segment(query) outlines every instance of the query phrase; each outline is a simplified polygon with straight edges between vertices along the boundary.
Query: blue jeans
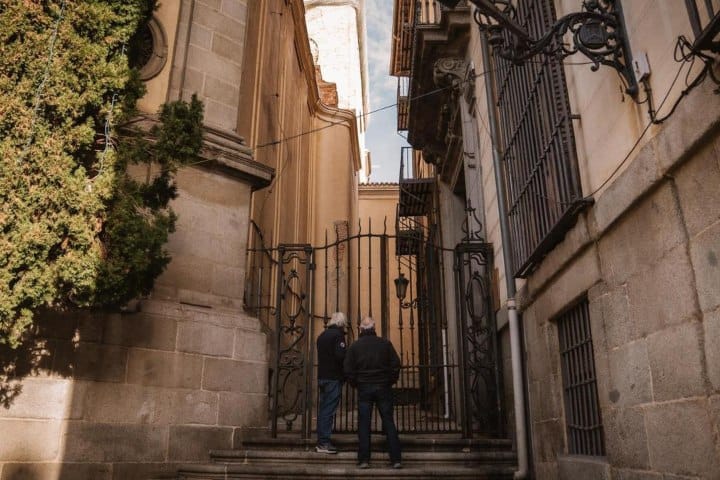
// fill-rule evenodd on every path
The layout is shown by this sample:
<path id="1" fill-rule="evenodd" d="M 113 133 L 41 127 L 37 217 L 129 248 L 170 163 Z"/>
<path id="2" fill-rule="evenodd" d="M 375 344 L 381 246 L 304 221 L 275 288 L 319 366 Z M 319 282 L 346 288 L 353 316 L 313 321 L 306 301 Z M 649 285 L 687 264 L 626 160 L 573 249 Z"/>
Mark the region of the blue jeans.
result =
<path id="1" fill-rule="evenodd" d="M 339 404 L 341 396 L 342 384 L 341 380 L 330 380 L 318 379 L 318 402 L 317 425 L 317 431 L 318 445 L 323 445 L 330 444 L 331 435 L 335 412 Z"/>
<path id="2" fill-rule="evenodd" d="M 387 385 L 367 384 L 358 384 L 358 432 L 359 438 L 358 463 L 370 461 L 371 452 L 370 447 L 370 433 L 373 404 L 377 405 L 378 410 L 382 420 L 383 429 L 386 434 L 388 450 L 391 463 L 401 462 L 401 449 L 397 429 L 393 417 L 393 396 L 391 387 Z"/>

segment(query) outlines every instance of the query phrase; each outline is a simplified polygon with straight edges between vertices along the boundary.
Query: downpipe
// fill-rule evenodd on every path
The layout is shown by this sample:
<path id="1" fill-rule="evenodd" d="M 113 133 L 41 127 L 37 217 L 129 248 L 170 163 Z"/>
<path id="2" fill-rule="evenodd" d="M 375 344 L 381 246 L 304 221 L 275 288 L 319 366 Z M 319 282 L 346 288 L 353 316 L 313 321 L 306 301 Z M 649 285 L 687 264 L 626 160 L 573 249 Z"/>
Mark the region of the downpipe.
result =
<path id="1" fill-rule="evenodd" d="M 528 474 L 528 460 L 526 423 L 524 399 L 523 373 L 521 357 L 521 345 L 519 327 L 519 318 L 516 305 L 514 298 L 509 298 L 507 303 L 508 309 L 508 320 L 510 332 L 511 358 L 513 381 L 515 424 L 517 443 L 518 469 L 514 474 L 515 480 L 521 480 L 526 478 Z"/>
<path id="2" fill-rule="evenodd" d="M 488 109 L 487 113 L 492 145 L 493 166 L 495 177 L 499 218 L 507 292 L 508 321 L 510 334 L 511 360 L 513 384 L 516 441 L 518 461 L 518 470 L 513 474 L 516 480 L 526 479 L 528 475 L 528 453 L 523 376 L 522 357 L 522 346 L 520 337 L 519 318 L 516 302 L 516 286 L 509 254 L 511 242 L 506 208 L 505 185 L 501 162 L 501 155 L 499 150 L 498 121 L 494 107 L 495 101 L 494 86 L 491 76 L 486 76 L 485 86 Z M 482 34 L 480 39 L 483 58 L 483 70 L 489 73 L 492 69 L 489 59 L 491 55 L 486 37 Z"/>

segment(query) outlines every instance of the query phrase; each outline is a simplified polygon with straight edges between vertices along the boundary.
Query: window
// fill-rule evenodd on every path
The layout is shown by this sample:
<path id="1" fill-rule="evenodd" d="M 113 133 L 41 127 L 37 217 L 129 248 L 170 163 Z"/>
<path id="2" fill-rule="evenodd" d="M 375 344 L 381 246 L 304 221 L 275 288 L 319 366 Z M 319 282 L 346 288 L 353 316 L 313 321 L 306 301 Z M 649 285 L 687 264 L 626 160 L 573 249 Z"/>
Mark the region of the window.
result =
<path id="1" fill-rule="evenodd" d="M 596 374 L 590 325 L 588 302 L 585 300 L 558 319 L 559 341 L 560 347 L 568 446 L 569 454 L 603 456 L 605 452 L 601 415 L 598 400 Z"/>
<path id="2" fill-rule="evenodd" d="M 168 54 L 168 47 L 167 38 L 163 28 L 156 18 L 152 17 L 147 24 L 141 26 L 129 43 L 128 53 L 129 63 L 131 67 L 139 69 L 140 79 L 146 81 L 158 75 L 165 65 Z"/>
<path id="3" fill-rule="evenodd" d="M 513 244 L 511 254 L 515 277 L 525 277 L 531 273 L 547 252 L 557 244 L 572 225 L 583 203 L 579 202 L 581 192 L 570 108 L 562 62 L 544 55 L 536 57 L 523 65 L 516 65 L 495 55 L 494 64 L 497 97 L 496 101 L 500 122 L 502 159 L 506 178 L 507 208 Z M 527 29 L 532 37 L 539 38 L 552 26 L 556 19 L 553 0 L 518 0 L 517 5 L 518 23 Z"/>

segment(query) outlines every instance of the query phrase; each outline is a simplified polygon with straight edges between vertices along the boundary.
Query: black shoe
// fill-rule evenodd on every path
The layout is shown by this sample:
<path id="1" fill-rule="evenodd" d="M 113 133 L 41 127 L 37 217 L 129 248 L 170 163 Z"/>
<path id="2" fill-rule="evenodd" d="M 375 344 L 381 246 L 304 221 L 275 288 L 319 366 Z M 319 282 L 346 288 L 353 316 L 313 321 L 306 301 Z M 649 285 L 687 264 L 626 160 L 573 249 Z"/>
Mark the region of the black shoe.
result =
<path id="1" fill-rule="evenodd" d="M 338 452 L 337 448 L 331 444 L 325 444 L 321 445 L 319 443 L 316 447 L 316 452 L 320 453 L 333 454 L 337 454 Z"/>
<path id="2" fill-rule="evenodd" d="M 363 469 L 368 469 L 370 466 L 368 462 L 363 461 L 358 464 L 358 468 Z"/>
<path id="3" fill-rule="evenodd" d="M 395 462 L 392 464 L 392 468 L 395 469 L 402 469 L 403 467 L 401 463 L 402 462 Z"/>

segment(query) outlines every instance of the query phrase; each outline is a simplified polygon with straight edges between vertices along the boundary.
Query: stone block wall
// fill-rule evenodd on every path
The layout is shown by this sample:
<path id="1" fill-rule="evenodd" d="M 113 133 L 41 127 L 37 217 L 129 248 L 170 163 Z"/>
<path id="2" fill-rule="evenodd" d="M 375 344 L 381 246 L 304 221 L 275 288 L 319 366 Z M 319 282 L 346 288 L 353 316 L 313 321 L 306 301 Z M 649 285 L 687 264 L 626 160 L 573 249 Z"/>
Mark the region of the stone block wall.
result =
<path id="1" fill-rule="evenodd" d="M 267 428 L 267 401 L 268 367 L 266 339 L 257 320 L 233 311 L 204 308 L 154 300 L 144 300 L 137 313 L 46 315 L 37 337 L 16 352 L 3 352 L 3 365 L 15 366 L 17 378 L 0 384 L 0 393 L 6 405 L 0 409 L 0 480 L 115 480 L 142 479 L 159 472 L 173 472 L 179 462 L 207 461 L 209 448 L 233 448 L 245 429 Z"/>
<path id="2" fill-rule="evenodd" d="M 720 126 L 718 98 L 706 91 L 688 99 L 661 133 L 640 150 L 636 158 L 578 222 L 527 281 L 522 293 L 524 331 L 527 354 L 527 375 L 534 469 L 538 479 L 720 479 L 720 276 Z M 555 318 L 583 297 L 589 301 L 599 404 L 601 410 L 606 450 L 605 457 L 581 457 L 568 455 L 558 333 Z M 697 111 L 706 112 L 711 104 L 714 114 L 698 116 Z"/>
<path id="3" fill-rule="evenodd" d="M 209 126 L 230 131 L 236 131 L 239 105 L 240 86 L 245 45 L 245 35 L 247 23 L 247 0 L 180 0 L 181 4 L 180 15 L 170 85 L 169 98 L 174 99 L 178 98 L 187 99 L 195 92 L 204 103 L 205 109 L 205 123 Z"/>

